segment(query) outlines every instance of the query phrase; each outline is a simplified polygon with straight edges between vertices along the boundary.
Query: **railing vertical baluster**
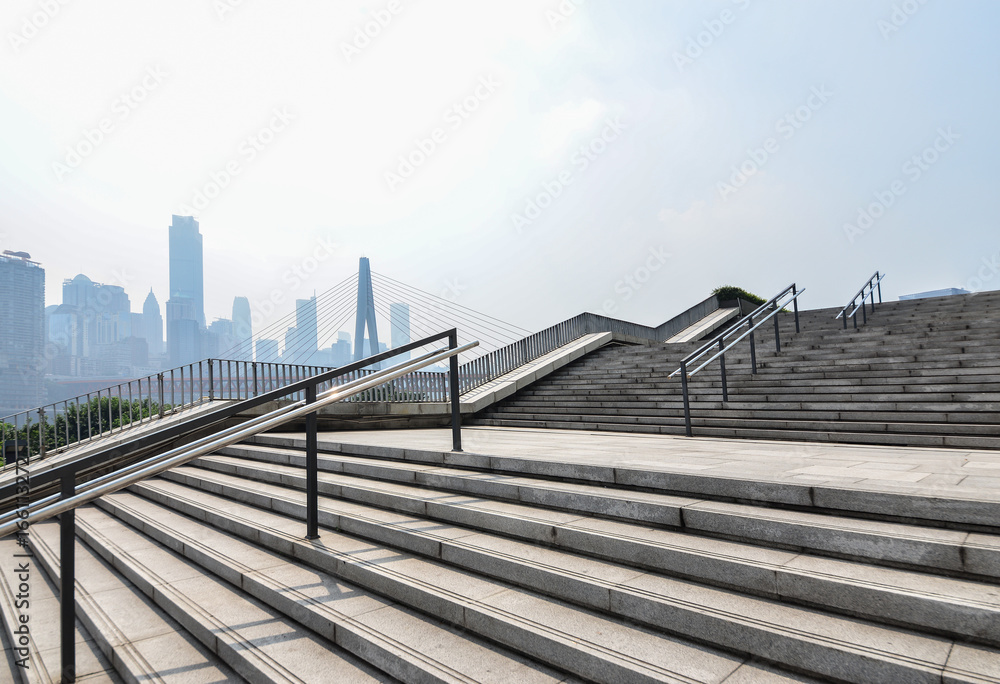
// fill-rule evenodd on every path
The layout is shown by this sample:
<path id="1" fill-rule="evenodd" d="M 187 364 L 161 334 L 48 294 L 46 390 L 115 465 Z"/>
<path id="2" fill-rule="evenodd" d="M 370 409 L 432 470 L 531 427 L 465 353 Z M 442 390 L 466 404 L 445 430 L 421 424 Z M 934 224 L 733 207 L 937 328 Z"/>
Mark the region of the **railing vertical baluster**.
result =
<path id="1" fill-rule="evenodd" d="M 158 383 L 158 393 L 159 405 L 158 410 L 159 418 L 164 418 L 165 414 L 164 402 L 165 402 L 164 373 L 160 373 L 157 375 Z"/>
<path id="2" fill-rule="evenodd" d="M 38 409 L 39 417 L 39 445 L 38 454 L 39 458 L 43 458 L 46 454 L 45 431 L 46 433 L 46 415 L 44 407 Z"/>
<path id="3" fill-rule="evenodd" d="M 751 355 L 751 365 L 752 375 L 757 373 L 756 359 L 755 338 L 756 332 L 751 332 L 749 336 Z M 753 316 L 752 314 L 748 316 L 748 325 L 751 330 L 753 327 Z"/>

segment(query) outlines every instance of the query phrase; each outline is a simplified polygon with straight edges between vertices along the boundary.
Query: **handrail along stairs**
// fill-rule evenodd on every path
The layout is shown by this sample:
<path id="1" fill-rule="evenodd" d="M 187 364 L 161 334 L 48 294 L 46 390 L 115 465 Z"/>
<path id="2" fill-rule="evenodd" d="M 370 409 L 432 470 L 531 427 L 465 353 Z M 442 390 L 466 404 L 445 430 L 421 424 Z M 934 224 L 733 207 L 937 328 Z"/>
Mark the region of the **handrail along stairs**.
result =
<path id="1" fill-rule="evenodd" d="M 770 319 L 774 319 L 775 351 L 780 353 L 780 339 L 779 322 L 776 316 L 789 304 L 793 304 L 796 334 L 800 331 L 798 302 L 798 297 L 805 292 L 805 288 L 799 289 L 792 283 L 752 312 L 739 322 L 684 358 L 680 363 L 680 367 L 668 376 L 672 378 L 680 373 L 682 384 L 683 404 L 686 436 L 692 436 L 692 429 L 688 380 L 716 360 L 720 359 L 720 368 L 723 397 L 723 402 L 728 401 L 728 391 L 725 361 L 725 353 L 748 337 L 750 342 L 751 364 L 751 374 L 757 374 L 756 353 L 756 346 L 753 333 Z M 719 351 L 692 371 L 688 372 L 688 366 L 712 351 L 717 346 Z M 749 328 L 734 340 L 726 343 L 726 339 L 736 334 L 745 326 Z M 755 324 L 754 319 L 769 309 L 772 310 Z"/>
<path id="2" fill-rule="evenodd" d="M 75 682 L 75 508 L 103 495 L 112 493 L 206 454 L 300 418 L 306 418 L 306 539 L 318 539 L 318 458 L 317 415 L 319 408 L 351 397 L 417 370 L 448 359 L 450 363 L 449 383 L 452 418 L 453 451 L 461 451 L 461 427 L 458 374 L 458 355 L 479 345 L 477 341 L 458 346 L 457 330 L 453 329 L 338 369 L 322 373 L 270 393 L 272 399 L 304 392 L 305 398 L 240 424 L 154 456 L 102 477 L 77 487 L 78 463 L 65 464 L 43 474 L 47 481 L 60 480 L 60 492 L 0 517 L 0 538 L 27 530 L 30 525 L 60 515 L 60 613 L 62 682 Z M 389 368 L 319 393 L 319 387 L 343 374 L 445 338 L 449 339 L 447 348 L 427 353 Z M 247 404 L 260 405 L 261 396 L 230 406 L 224 412 L 232 416 L 247 408 Z M 108 450 L 111 457 L 118 451 Z"/>

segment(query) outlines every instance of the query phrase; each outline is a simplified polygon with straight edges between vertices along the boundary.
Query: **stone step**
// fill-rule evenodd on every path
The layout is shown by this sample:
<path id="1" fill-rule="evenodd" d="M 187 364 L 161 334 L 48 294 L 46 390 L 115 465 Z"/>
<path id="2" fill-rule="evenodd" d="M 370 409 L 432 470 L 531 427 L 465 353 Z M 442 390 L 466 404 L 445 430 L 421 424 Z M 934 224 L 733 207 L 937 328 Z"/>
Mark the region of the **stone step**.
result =
<path id="1" fill-rule="evenodd" d="M 681 465 L 675 469 L 669 461 L 654 469 L 636 466 L 564 462 L 556 455 L 546 460 L 533 455 L 521 457 L 492 457 L 486 454 L 355 444 L 348 441 L 320 439 L 319 447 L 322 451 L 384 459 L 482 470 L 487 468 L 491 474 L 507 474 L 586 483 L 607 487 L 630 487 L 659 493 L 755 504 L 768 504 L 827 513 L 835 512 L 878 520 L 894 520 L 973 531 L 982 530 L 1000 534 L 1000 504 L 971 497 L 967 492 L 942 486 L 932 492 L 885 491 L 882 487 L 875 490 L 862 485 L 857 487 L 772 480 L 743 480 L 736 474 L 725 477 L 692 472 Z M 251 444 L 303 450 L 306 442 L 298 435 L 266 434 L 250 439 Z M 698 442 L 691 442 L 692 454 L 698 453 Z M 684 455 L 687 450 L 682 446 L 679 454 Z"/>
<path id="2" fill-rule="evenodd" d="M 588 567 L 598 574 L 576 573 L 545 563 L 535 563 L 535 571 L 544 571 L 542 592 L 571 594 L 579 601 L 583 588 L 596 593 L 609 616 L 534 591 L 416 555 L 379 548 L 376 563 L 358 557 L 363 549 L 375 554 L 372 545 L 332 531 L 323 532 L 331 540 L 318 547 L 296 539 L 272 542 L 292 545 L 296 555 L 311 551 L 305 562 L 336 569 L 361 584 L 378 586 L 381 592 L 404 599 L 412 606 L 446 615 L 470 630 L 537 657 L 558 661 L 575 673 L 599 681 L 659 681 L 685 659 L 675 651 L 680 646 L 691 649 L 685 642 L 666 636 L 668 632 L 827 677 L 854 682 L 939 682 L 946 672 L 954 649 L 968 648 L 950 640 L 794 606 L 662 576 L 591 561 Z M 274 536 L 272 519 L 281 516 L 266 510 L 262 499 L 257 507 L 238 517 L 245 534 L 268 546 Z M 524 584 L 534 585 L 527 563 L 515 557 L 506 560 L 514 573 L 520 572 Z M 190 507 L 190 496 L 174 491 L 162 499 L 166 505 Z M 504 564 L 494 549 L 492 571 L 500 573 Z M 321 522 L 333 521 L 335 516 L 321 509 Z M 233 521 L 236 514 L 230 509 L 223 518 Z M 626 620 L 639 622 L 642 627 L 629 627 Z M 732 660 L 726 659 L 723 667 L 734 669 Z M 702 664 L 711 656 L 701 652 Z"/>
<path id="3" fill-rule="evenodd" d="M 167 482 L 154 481 L 133 488 L 149 500 L 145 509 L 130 501 L 130 516 L 141 516 L 144 528 L 164 537 L 185 536 L 160 518 L 163 506 L 213 526 L 224 525 L 229 532 L 267 550 L 280 550 L 304 565 L 405 604 L 412 609 L 437 616 L 457 626 L 456 636 L 472 641 L 482 636 L 499 645 L 496 656 L 430 640 L 418 625 L 407 625 L 418 639 L 437 648 L 418 655 L 444 657 L 443 651 L 462 667 L 463 681 L 560 681 L 541 666 L 524 660 L 519 672 L 515 662 L 504 666 L 497 658 L 511 648 L 595 682 L 650 682 L 673 681 L 720 682 L 746 666 L 745 676 L 760 675 L 760 681 L 769 681 L 767 670 L 756 671 L 747 658 L 625 623 L 621 620 L 438 561 L 395 550 L 325 528 L 329 518 L 322 510 L 320 540 L 306 541 L 298 534 L 281 531 L 301 521 L 265 508 L 250 506 L 204 491 Z M 947 660 L 920 658 L 924 668 L 943 668 Z M 951 643 L 946 640 L 918 636 L 921 645 Z M 381 629 L 392 629 L 385 615 L 375 618 Z M 631 571 L 627 576 L 639 578 L 644 574 Z"/>
<path id="4" fill-rule="evenodd" d="M 393 562 L 392 553 L 324 533 L 319 540 L 304 541 L 301 521 L 241 506 L 201 491 L 186 489 L 164 505 L 136 493 L 149 493 L 162 484 L 155 480 L 103 498 L 97 503 L 108 514 L 141 530 L 150 543 L 171 549 L 172 555 L 182 555 L 187 567 L 201 574 L 209 573 L 221 593 L 203 592 L 196 607 L 226 616 L 225 622 L 255 626 L 271 622 L 255 611 L 244 617 L 226 614 L 236 607 L 223 596 L 229 585 L 239 587 L 255 599 L 254 605 L 287 616 L 295 626 L 277 634 L 296 639 L 312 632 L 322 638 L 318 646 L 339 653 L 346 651 L 402 681 L 469 682 L 558 682 L 571 681 L 559 673 L 460 632 L 346 580 L 337 563 L 316 562 L 331 558 L 348 559 L 361 567 Z M 324 670 L 317 648 L 304 648 L 298 658 L 301 668 L 316 668 L 307 681 L 394 681 L 359 665 L 356 675 L 342 667 Z M 249 531 L 258 519 L 268 522 L 259 537 Z"/>
<path id="5" fill-rule="evenodd" d="M 5 653 L 10 670 L 6 679 L 0 677 L 1 681 L 24 684 L 57 684 L 61 681 L 60 616 L 58 577 L 54 583 L 32 551 L 19 547 L 14 537 L 0 538 L 0 554 L 5 560 L 0 566 L 0 614 L 4 620 L 0 630 L 7 648 L 25 648 L 27 653 L 12 651 Z M 122 680 L 88 629 L 77 618 L 75 640 L 77 682 L 89 684 L 122 684 Z M 28 634 L 17 634 L 14 630 L 20 629 L 22 616 L 26 617 Z M 33 535 L 37 525 L 30 528 L 29 537 Z M 27 578 L 21 565 L 27 564 Z M 22 583 L 28 585 L 25 592 Z"/>
<path id="6" fill-rule="evenodd" d="M 505 521 L 509 515 L 522 522 L 538 517 L 537 507 L 614 518 L 643 526 L 639 529 L 618 526 L 611 533 L 603 521 L 593 534 L 648 539 L 650 524 L 689 533 L 685 535 L 662 534 L 662 545 L 672 547 L 692 543 L 692 535 L 706 535 L 789 551 L 819 553 L 844 559 L 991 581 L 1000 580 L 1000 537 L 989 534 L 885 522 L 679 496 L 494 473 L 486 479 L 480 471 L 325 452 L 318 457 L 321 472 L 476 496 L 513 503 L 474 519 L 439 514 L 441 506 L 426 506 L 419 513 L 432 518 L 467 524 L 494 532 L 564 547 L 583 528 L 580 520 L 561 525 L 557 534 L 544 527 L 525 532 Z M 200 467 L 231 475 L 247 462 L 260 469 L 256 479 L 286 486 L 299 484 L 305 457 L 301 450 L 253 445 L 242 445 L 225 449 L 222 454 L 238 460 L 210 457 L 197 462 Z M 371 504 L 371 495 L 352 496 L 356 482 L 341 497 Z M 592 552 L 595 547 L 591 542 L 566 546 L 580 553 Z M 624 559 L 617 547 L 608 550 L 602 557 Z M 478 509 L 480 505 L 459 500 L 453 505 Z M 275 472 L 294 479 L 274 479 Z M 631 560 L 640 561 L 644 553 L 635 553 Z M 667 565 L 655 565 L 655 569 L 667 571 Z M 381 491 L 372 484 L 371 491 Z"/>
<path id="7" fill-rule="evenodd" d="M 773 599 L 961 639 L 969 639 L 996 647 L 1000 633 L 1000 589 L 993 583 L 928 576 L 920 572 L 871 567 L 863 563 L 849 562 L 663 531 L 656 535 L 631 525 L 589 527 L 585 518 L 567 527 L 557 526 L 552 538 L 567 534 L 576 543 L 563 541 L 555 545 L 574 554 L 549 554 L 548 564 L 567 568 L 579 563 L 577 546 L 582 546 L 586 554 L 625 564 L 617 569 L 625 574 L 630 567 L 645 566 L 666 574 Z M 379 509 L 359 505 L 350 493 L 359 487 L 348 477 L 322 476 L 320 493 L 334 492 L 355 503 L 345 506 L 333 498 L 324 505 L 342 531 L 436 557 L 446 557 L 445 544 L 460 547 L 447 550 L 452 562 L 489 574 L 502 562 L 492 556 L 493 539 L 475 535 L 464 527 L 447 528 L 435 514 L 425 514 L 435 521 L 434 534 L 423 536 L 417 530 L 426 528 L 427 519 L 398 520 L 401 498 L 412 501 L 441 502 L 442 490 L 394 485 L 366 490 L 384 495 L 360 497 Z M 218 488 L 236 500 L 261 506 L 261 487 L 244 482 L 247 478 L 275 486 L 266 490 L 269 508 L 287 510 L 301 499 L 293 488 L 305 490 L 303 469 L 277 465 L 241 464 L 239 459 L 207 459 L 199 465 L 213 471 L 211 475 L 186 473 L 170 479 L 190 486 Z M 489 514 L 482 512 L 489 500 L 470 501 L 467 493 L 463 502 L 466 516 L 474 509 L 479 517 L 468 527 L 493 532 L 497 523 L 479 522 Z M 504 513 L 530 521 L 533 509 L 525 506 L 507 506 Z M 532 531 L 518 535 L 535 543 L 551 530 L 536 523 Z M 381 529 L 388 524 L 378 509 L 393 511 L 397 535 L 389 535 Z M 508 558 L 533 555 L 525 545 L 506 544 Z M 565 581 L 557 575 L 539 578 L 537 587 L 547 587 Z M 573 601 L 573 593 L 588 594 L 579 587 L 571 587 L 557 597 Z M 501 579 L 518 583 L 517 576 L 496 575 Z M 545 569 L 535 567 L 532 574 L 542 575 Z"/>
<path id="8" fill-rule="evenodd" d="M 708 427 L 734 427 L 764 429 L 786 429 L 886 433 L 954 435 L 958 434 L 1000 437 L 1000 425 L 994 422 L 965 424 L 938 422 L 941 417 L 930 414 L 926 423 L 915 422 L 911 414 L 903 412 L 890 417 L 868 415 L 869 420 L 852 420 L 813 417 L 802 412 L 777 412 L 790 416 L 783 419 L 762 411 L 744 412 L 752 415 L 735 416 L 723 411 L 702 411 L 692 418 L 692 425 Z M 586 411 L 559 407 L 548 407 L 543 414 L 538 408 L 519 406 L 490 408 L 477 416 L 477 420 L 490 419 L 590 421 L 594 420 L 615 421 L 623 424 L 684 425 L 683 413 L 678 410 L 671 415 L 653 414 L 641 409 L 623 409 Z"/>
<path id="9" fill-rule="evenodd" d="M 76 598 L 78 619 L 84 623 L 103 653 L 125 680 L 133 682 L 143 681 L 151 673 L 159 673 L 158 679 L 164 682 L 191 683 L 262 681 L 243 671 L 238 675 L 213 648 L 214 636 L 208 638 L 209 645 L 201 643 L 182 628 L 183 614 L 179 623 L 134 584 L 130 571 L 137 559 L 143 557 L 145 549 L 131 544 L 127 550 L 119 547 L 109 561 L 81 542 L 99 511 L 86 507 L 77 510 L 78 536 L 76 546 Z M 51 577 L 60 577 L 59 546 L 60 532 L 58 523 L 53 521 L 31 526 L 32 537 L 39 562 Z M 182 568 L 170 564 L 158 566 L 159 590 L 172 591 L 171 583 L 187 578 Z"/>
<path id="10" fill-rule="evenodd" d="M 986 436 L 946 435 L 931 435 L 891 432 L 887 431 L 878 433 L 838 431 L 820 431 L 789 429 L 757 429 L 740 427 L 738 423 L 733 427 L 699 427 L 694 436 L 765 440 L 897 446 L 917 446 L 980 449 L 1000 449 L 1000 439 Z M 534 421 L 505 418 L 483 418 L 474 420 L 473 425 L 508 428 L 537 428 L 559 430 L 578 430 L 670 435 L 682 435 L 685 431 L 683 427 L 670 425 L 652 425 L 645 422 L 635 424 L 615 422 L 602 418 L 580 422 L 561 420 Z"/>

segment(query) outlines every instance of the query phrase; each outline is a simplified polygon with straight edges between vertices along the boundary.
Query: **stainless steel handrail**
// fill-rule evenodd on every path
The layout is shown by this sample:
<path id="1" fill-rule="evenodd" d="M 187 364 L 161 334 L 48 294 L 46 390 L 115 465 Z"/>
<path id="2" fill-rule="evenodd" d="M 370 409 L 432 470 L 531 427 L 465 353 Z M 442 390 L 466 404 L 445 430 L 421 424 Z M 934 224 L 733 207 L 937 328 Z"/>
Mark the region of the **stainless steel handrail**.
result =
<path id="1" fill-rule="evenodd" d="M 873 314 L 875 310 L 875 304 L 874 295 L 877 289 L 880 304 L 882 303 L 881 282 L 887 274 L 876 271 L 865 283 L 861 288 L 841 310 L 835 317 L 835 320 L 843 318 L 845 330 L 847 327 L 847 319 L 852 318 L 855 330 L 858 327 L 857 322 L 857 312 L 861 309 L 863 317 L 863 323 L 867 323 L 867 311 L 865 307 L 865 302 L 870 296 Z M 845 313 L 852 305 L 855 308 L 849 313 Z M 860 303 L 856 303 L 859 296 L 861 299 Z"/>
<path id="2" fill-rule="evenodd" d="M 754 334 L 766 321 L 774 319 L 775 345 L 776 352 L 780 352 L 780 331 L 776 315 L 789 304 L 793 304 L 795 316 L 795 331 L 800 332 L 798 304 L 798 297 L 805 292 L 805 288 L 798 290 L 794 282 L 763 304 L 745 318 L 746 324 L 742 321 L 681 360 L 679 368 L 669 375 L 670 379 L 680 373 L 682 385 L 683 413 L 685 424 L 685 434 L 689 437 L 693 435 L 688 382 L 690 378 L 716 360 L 720 360 L 720 367 L 723 401 L 728 401 L 728 391 L 725 354 L 746 338 L 750 338 L 751 372 L 756 375 L 756 352 Z M 716 345 L 720 349 L 706 361 L 689 373 L 687 369 L 688 364 L 699 359 L 711 351 Z M 726 343 L 727 338 L 738 333 L 748 323 L 748 329 L 734 340 Z M 755 323 L 753 319 L 770 307 L 771 312 Z M 790 299 L 783 299 L 791 293 Z"/>
<path id="3" fill-rule="evenodd" d="M 416 370 L 439 362 L 478 346 L 475 340 L 459 347 L 432 352 L 320 394 L 310 404 L 302 400 L 206 438 L 150 458 L 123 470 L 128 474 L 115 473 L 101 478 L 102 482 L 70 497 L 58 500 L 24 516 L 15 513 L 17 519 L 0 524 L 0 538 L 73 509 L 109 493 L 113 493 L 169 469 L 186 463 L 198 457 L 312 413 L 323 407 L 350 397 Z M 58 494 L 42 501 L 48 501 L 62 496 Z"/>
<path id="4" fill-rule="evenodd" d="M 783 307 L 795 300 L 806 290 L 804 288 L 795 293 L 792 298 L 785 302 L 780 306 L 775 306 L 774 310 L 746 331 L 736 339 L 731 342 L 724 348 L 709 359 L 693 370 L 688 373 L 688 378 L 692 377 L 714 361 L 722 356 L 744 339 L 750 335 L 765 323 L 780 312 Z"/>
<path id="5" fill-rule="evenodd" d="M 683 359 L 682 364 L 688 364 L 702 356 L 714 347 L 736 333 L 742 327 L 738 325 L 725 331 Z M 780 299 L 790 292 L 794 294 L 804 292 L 806 289 L 798 290 L 793 282 L 745 317 L 746 320 L 752 321 L 761 312 L 773 306 Z M 797 301 L 797 296 L 781 304 L 779 310 L 789 303 L 794 301 L 794 309 L 797 333 L 799 329 L 799 321 Z M 679 368 L 667 377 L 672 378 L 681 372 Z"/>

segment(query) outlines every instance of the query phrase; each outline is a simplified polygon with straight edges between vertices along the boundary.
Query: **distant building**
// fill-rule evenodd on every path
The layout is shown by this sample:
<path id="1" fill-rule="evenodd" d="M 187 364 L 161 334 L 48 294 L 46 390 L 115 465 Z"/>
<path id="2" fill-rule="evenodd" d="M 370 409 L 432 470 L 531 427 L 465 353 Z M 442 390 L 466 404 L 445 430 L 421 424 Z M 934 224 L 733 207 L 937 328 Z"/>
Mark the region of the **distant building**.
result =
<path id="1" fill-rule="evenodd" d="M 402 303 L 391 303 L 390 308 L 391 344 L 393 349 L 407 345 L 411 342 L 410 329 L 410 308 L 408 304 Z M 393 358 L 396 363 L 408 360 L 410 359 L 410 352 L 406 352 Z"/>
<path id="2" fill-rule="evenodd" d="M 233 352 L 238 346 L 238 342 L 234 332 L 234 322 L 228 319 L 215 319 L 202 336 L 201 354 L 205 358 L 220 358 L 236 360 L 238 359 Z"/>
<path id="3" fill-rule="evenodd" d="M 286 334 L 284 360 L 289 363 L 304 364 L 317 364 L 316 355 L 319 343 L 318 334 L 317 301 L 315 296 L 307 300 L 300 299 L 296 301 L 296 325 L 290 328 Z"/>
<path id="4" fill-rule="evenodd" d="M 264 363 L 273 363 L 279 361 L 279 344 L 278 340 L 268 339 L 260 339 L 256 341 L 255 357 L 256 361 Z"/>
<path id="5" fill-rule="evenodd" d="M 131 312 L 130 299 L 122 287 L 97 283 L 81 273 L 62 282 L 62 304 L 47 313 L 48 325 L 48 339 L 55 351 L 51 364 L 51 373 L 72 377 L 109 376 L 122 377 L 132 375 L 134 370 L 129 359 L 140 359 L 142 369 L 146 367 L 148 360 L 147 344 L 137 345 L 132 339 L 145 338 L 143 316 Z"/>
<path id="6" fill-rule="evenodd" d="M 164 350 L 163 332 L 164 332 L 163 320 L 157 300 L 151 288 L 143 305 L 143 319 L 144 337 L 147 343 L 149 355 L 154 357 L 162 355 Z"/>
<path id="7" fill-rule="evenodd" d="M 252 360 L 252 316 L 249 300 L 245 297 L 235 297 L 232 312 L 233 332 L 236 342 L 239 346 L 232 355 L 234 359 L 243 360 Z"/>
<path id="8" fill-rule="evenodd" d="M 903 295 L 899 297 L 899 301 L 922 299 L 966 294 L 970 294 L 970 292 L 961 288 L 946 288 L 932 291 Z"/>
<path id="9" fill-rule="evenodd" d="M 173 215 L 169 233 L 169 275 L 170 299 L 189 299 L 193 308 L 192 315 L 202 329 L 206 326 L 204 307 L 203 248 L 203 237 L 199 231 L 199 223 L 194 217 Z"/>
<path id="10" fill-rule="evenodd" d="M 46 274 L 39 264 L 30 260 L 30 255 L 24 252 L 5 251 L 0 257 L 0 416 L 41 405 L 45 402 L 44 375 L 46 365 L 45 350 L 46 339 L 44 294 Z"/>
<path id="11" fill-rule="evenodd" d="M 172 297 L 167 303 L 167 338 L 169 366 L 174 367 L 195 362 L 204 358 L 201 352 L 201 335 L 202 329 L 195 317 L 195 307 L 193 302 L 186 298 Z"/>

